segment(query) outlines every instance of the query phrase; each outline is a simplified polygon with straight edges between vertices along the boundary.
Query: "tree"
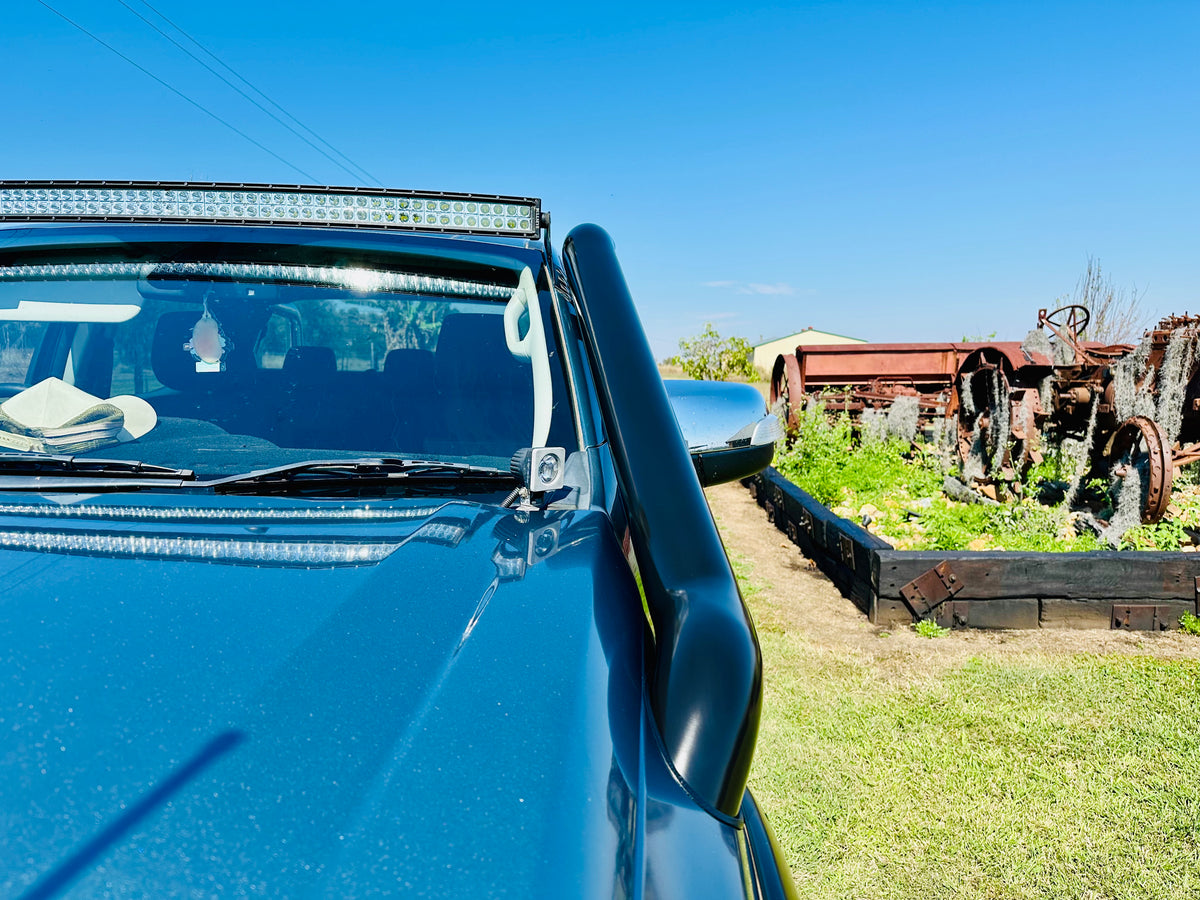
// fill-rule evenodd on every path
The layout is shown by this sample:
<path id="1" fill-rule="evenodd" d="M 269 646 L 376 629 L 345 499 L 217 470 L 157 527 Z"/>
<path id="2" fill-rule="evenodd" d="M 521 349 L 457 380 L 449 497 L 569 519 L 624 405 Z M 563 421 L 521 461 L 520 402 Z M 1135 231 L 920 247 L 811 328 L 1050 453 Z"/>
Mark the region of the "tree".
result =
<path id="1" fill-rule="evenodd" d="M 433 343 L 446 312 L 446 304 L 427 301 L 415 301 L 399 302 L 393 299 L 383 301 L 370 301 L 383 311 L 383 324 L 387 350 L 402 348 L 428 349 Z"/>
<path id="2" fill-rule="evenodd" d="M 752 347 L 746 339 L 737 336 L 722 338 L 712 323 L 706 323 L 704 331 L 700 335 L 681 339 L 679 343 L 681 353 L 675 359 L 689 377 L 701 380 L 727 380 L 743 378 L 754 379 L 757 375 L 752 360 Z"/>
<path id="3" fill-rule="evenodd" d="M 1068 302 L 1065 298 L 1059 298 L 1059 306 L 1069 302 L 1087 307 L 1091 314 L 1089 324 L 1082 336 L 1088 340 L 1109 344 L 1118 343 L 1138 343 L 1149 324 L 1149 317 L 1142 307 L 1142 297 L 1136 288 L 1129 290 L 1117 288 L 1102 270 L 1098 259 L 1089 256 L 1085 272 L 1079 278 L 1074 293 Z"/>

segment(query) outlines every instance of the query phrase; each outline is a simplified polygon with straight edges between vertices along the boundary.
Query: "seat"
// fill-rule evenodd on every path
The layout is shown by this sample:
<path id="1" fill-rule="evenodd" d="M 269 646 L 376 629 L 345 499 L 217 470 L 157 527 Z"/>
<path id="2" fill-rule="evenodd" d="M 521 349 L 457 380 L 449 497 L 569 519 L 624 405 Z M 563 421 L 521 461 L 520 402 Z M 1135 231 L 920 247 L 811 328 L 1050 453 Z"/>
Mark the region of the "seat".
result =
<path id="1" fill-rule="evenodd" d="M 325 381 L 331 381 L 337 371 L 336 357 L 332 348 L 317 346 L 293 346 L 287 351 L 282 368 L 285 383 L 292 385 L 310 385 Z"/>
<path id="2" fill-rule="evenodd" d="M 384 361 L 383 386 L 391 416 L 388 424 L 386 438 L 390 447 L 399 451 L 424 451 L 426 440 L 437 425 L 437 394 L 434 383 L 435 357 L 433 351 L 411 348 L 399 348 L 389 351 Z"/>
<path id="3" fill-rule="evenodd" d="M 473 455 L 506 456 L 531 443 L 533 416 L 533 387 L 532 368 L 528 361 L 515 358 L 507 349 L 502 315 L 482 313 L 452 313 L 443 319 L 434 356 L 434 374 L 439 408 L 437 424 L 432 442 L 442 452 L 466 456 Z"/>
<path id="4" fill-rule="evenodd" d="M 333 420 L 341 417 L 334 381 L 337 371 L 336 355 L 331 348 L 320 346 L 295 346 L 288 349 L 281 369 L 282 383 L 280 395 L 274 407 L 270 430 L 276 443 L 282 446 L 297 447 L 328 447 L 337 445 L 337 440 L 330 441 L 331 434 L 341 433 L 341 422 Z"/>
<path id="5" fill-rule="evenodd" d="M 197 371 L 195 358 L 183 347 L 191 338 L 192 330 L 201 314 L 195 310 L 163 313 L 156 322 L 151 351 L 151 367 L 157 380 L 172 392 L 152 395 L 147 398 L 160 416 L 202 419 L 213 422 L 227 431 L 242 433 L 241 425 L 251 414 L 248 409 L 252 398 L 257 367 L 252 354 L 252 341 L 233 340 L 233 345 L 224 359 L 225 367 L 222 371 Z"/>

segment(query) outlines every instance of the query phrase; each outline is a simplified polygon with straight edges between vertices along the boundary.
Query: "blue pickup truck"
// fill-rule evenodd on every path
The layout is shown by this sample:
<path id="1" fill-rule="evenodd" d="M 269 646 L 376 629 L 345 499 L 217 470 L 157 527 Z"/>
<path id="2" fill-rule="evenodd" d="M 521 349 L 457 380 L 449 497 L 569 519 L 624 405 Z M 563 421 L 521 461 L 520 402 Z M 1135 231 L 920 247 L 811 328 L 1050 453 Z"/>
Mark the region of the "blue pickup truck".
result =
<path id="1" fill-rule="evenodd" d="M 0 897 L 87 897 L 794 897 L 794 887 L 768 825 L 746 788 L 759 720 L 762 669 L 757 640 L 701 489 L 768 465 L 780 428 L 755 390 L 740 384 L 663 384 L 608 236 L 595 225 L 579 225 L 557 246 L 537 198 L 271 185 L 102 182 L 0 182 L 0 822 Z"/>

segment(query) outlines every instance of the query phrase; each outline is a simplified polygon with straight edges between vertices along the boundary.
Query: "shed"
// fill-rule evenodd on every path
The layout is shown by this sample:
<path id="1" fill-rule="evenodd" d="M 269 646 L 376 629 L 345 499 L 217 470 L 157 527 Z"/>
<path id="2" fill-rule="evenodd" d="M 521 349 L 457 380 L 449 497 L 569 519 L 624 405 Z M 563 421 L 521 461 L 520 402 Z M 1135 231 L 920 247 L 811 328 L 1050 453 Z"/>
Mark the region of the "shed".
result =
<path id="1" fill-rule="evenodd" d="M 753 345 L 753 365 L 767 372 L 771 371 L 777 355 L 793 353 L 798 345 L 817 345 L 867 343 L 862 339 L 821 331 L 810 326 L 802 331 Z"/>

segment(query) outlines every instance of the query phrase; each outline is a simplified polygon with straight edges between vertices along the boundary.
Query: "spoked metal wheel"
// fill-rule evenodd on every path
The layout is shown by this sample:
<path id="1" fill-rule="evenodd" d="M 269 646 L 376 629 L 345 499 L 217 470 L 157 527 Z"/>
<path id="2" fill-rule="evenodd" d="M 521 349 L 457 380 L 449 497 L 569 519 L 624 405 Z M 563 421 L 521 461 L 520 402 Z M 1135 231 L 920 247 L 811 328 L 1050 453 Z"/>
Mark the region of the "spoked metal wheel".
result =
<path id="1" fill-rule="evenodd" d="M 784 399 L 786 412 L 785 419 L 787 428 L 794 431 L 799 425 L 798 416 L 805 402 L 805 398 L 799 364 L 795 356 L 791 354 L 777 356 L 773 369 L 770 396 L 770 404 L 773 411 L 782 397 Z"/>
<path id="2" fill-rule="evenodd" d="M 964 365 L 956 381 L 958 416 L 958 453 L 964 471 L 980 482 L 1012 482 L 1028 469 L 1036 444 L 1036 418 L 1038 410 L 1036 396 L 1028 391 L 1012 391 L 1010 377 L 1002 361 L 982 355 Z"/>
<path id="3" fill-rule="evenodd" d="M 1132 495 L 1132 491 L 1125 490 L 1126 479 L 1136 478 L 1139 490 L 1140 518 L 1143 523 L 1153 523 L 1163 519 L 1169 503 L 1174 471 L 1172 456 L 1163 432 L 1155 422 L 1145 416 L 1134 416 L 1122 423 L 1114 433 L 1107 446 L 1105 454 L 1113 482 L 1114 504 Z"/>

